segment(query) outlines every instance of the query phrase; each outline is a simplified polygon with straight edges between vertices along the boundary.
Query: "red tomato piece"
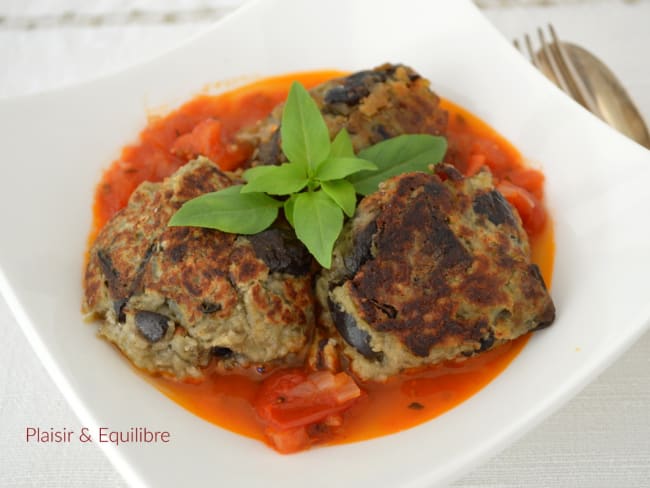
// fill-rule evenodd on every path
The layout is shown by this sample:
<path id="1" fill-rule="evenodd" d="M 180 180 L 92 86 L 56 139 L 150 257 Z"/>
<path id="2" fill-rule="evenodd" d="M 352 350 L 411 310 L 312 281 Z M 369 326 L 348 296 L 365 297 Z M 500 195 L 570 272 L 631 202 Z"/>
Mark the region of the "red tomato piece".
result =
<path id="1" fill-rule="evenodd" d="M 255 404 L 257 413 L 267 426 L 266 433 L 273 445 L 281 452 L 291 452 L 306 447 L 309 443 L 308 426 L 321 422 L 349 408 L 361 396 L 362 392 L 351 377 L 343 372 L 335 374 L 328 371 L 317 372 L 309 374 L 301 370 L 285 370 L 275 374 L 265 380 L 257 396 Z M 295 449 L 295 446 L 303 446 Z"/>
<path id="2" fill-rule="evenodd" d="M 222 126 L 220 121 L 215 119 L 205 119 L 196 125 L 191 132 L 178 137 L 171 147 L 171 152 L 188 160 L 195 158 L 199 155 L 203 155 L 217 162 L 223 151 L 221 140 Z"/>
<path id="3" fill-rule="evenodd" d="M 539 200 L 543 199 L 544 175 L 540 171 L 529 168 L 518 168 L 512 170 L 504 175 L 503 179 L 508 180 L 517 186 L 522 188 Z"/>
<path id="4" fill-rule="evenodd" d="M 497 186 L 497 188 L 509 202 L 516 209 L 522 220 L 523 226 L 529 236 L 534 235 L 543 229 L 546 219 L 546 212 L 540 201 L 534 196 L 524 189 L 507 181 L 501 181 Z"/>
<path id="5" fill-rule="evenodd" d="M 265 434 L 275 449 L 282 454 L 290 454 L 308 448 L 312 443 L 307 431 L 306 427 L 303 426 L 290 429 L 274 429 L 270 427 L 265 430 Z"/>
<path id="6" fill-rule="evenodd" d="M 483 154 L 472 154 L 469 158 L 467 167 L 466 172 L 466 176 L 472 176 L 479 172 L 486 163 L 486 156 Z"/>

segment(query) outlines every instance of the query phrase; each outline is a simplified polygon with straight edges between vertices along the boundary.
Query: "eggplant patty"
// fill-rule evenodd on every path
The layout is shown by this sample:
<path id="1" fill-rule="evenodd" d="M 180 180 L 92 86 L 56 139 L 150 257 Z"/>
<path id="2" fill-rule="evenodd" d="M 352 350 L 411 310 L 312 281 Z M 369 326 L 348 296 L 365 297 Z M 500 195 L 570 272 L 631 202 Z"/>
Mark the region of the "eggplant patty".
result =
<path id="1" fill-rule="evenodd" d="M 344 126 L 349 131 L 355 152 L 381 141 L 403 134 L 421 134 L 442 135 L 447 128 L 447 112 L 439 107 L 440 98 L 429 89 L 429 82 L 410 68 L 402 65 L 385 64 L 372 70 L 362 71 L 323 83 L 312 89 L 310 93 L 320 109 L 333 139 Z M 253 166 L 280 164 L 286 160 L 280 146 L 280 122 L 284 104 L 279 104 L 270 115 L 251 128 L 240 133 L 239 139 L 248 143 L 256 148 L 248 164 Z"/>
<path id="2" fill-rule="evenodd" d="M 105 225 L 92 247 L 84 279 L 83 311 L 90 316 L 103 319 L 98 333 L 112 342 L 137 366 L 148 371 L 183 378 L 200 378 L 203 369 L 213 357 L 225 366 L 270 363 L 274 365 L 300 364 L 313 331 L 312 258 L 290 229 L 275 227 L 256 235 L 244 236 L 191 227 L 167 227 L 168 220 L 183 203 L 194 197 L 231 186 L 234 182 L 207 159 L 201 158 L 187 164 L 162 183 L 142 183 L 132 195 L 127 206 Z"/>
<path id="3" fill-rule="evenodd" d="M 331 313 L 323 315 L 332 335 L 338 336 L 342 358 L 355 375 L 364 380 L 381 380 L 407 369 L 482 352 L 530 331 L 550 325 L 554 319 L 555 310 L 538 267 L 531 263 L 528 239 L 519 217 L 500 193 L 493 187 L 491 175 L 487 169 L 470 178 L 464 178 L 452 167 L 441 165 L 438 174 L 410 173 L 393 177 L 382 184 L 379 191 L 362 200 L 354 217 L 347 223 L 335 246 L 332 268 L 323 272 L 318 282 L 317 293 L 322 306 Z"/>

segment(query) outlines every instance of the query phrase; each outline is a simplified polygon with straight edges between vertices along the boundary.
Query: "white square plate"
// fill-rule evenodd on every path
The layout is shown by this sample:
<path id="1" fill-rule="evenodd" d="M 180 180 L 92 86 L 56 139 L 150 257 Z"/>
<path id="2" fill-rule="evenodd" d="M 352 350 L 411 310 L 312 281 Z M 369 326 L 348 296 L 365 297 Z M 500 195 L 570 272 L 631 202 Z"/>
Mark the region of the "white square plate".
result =
<path id="1" fill-rule="evenodd" d="M 0 187 L 0 288 L 34 348 L 85 426 L 127 430 L 132 426 L 172 432 L 169 445 L 100 446 L 132 485 L 187 486 L 209 483 L 232 486 L 330 487 L 334 486 L 417 487 L 451 481 L 537 424 L 593 378 L 642 333 L 650 317 L 647 280 L 650 275 L 650 153 L 614 132 L 559 92 L 529 66 L 468 1 L 329 0 L 325 2 L 270 0 L 250 3 L 207 32 L 159 58 L 116 75 L 45 94 L 0 102 L 0 132 L 3 136 Z M 505 372 L 468 401 L 433 421 L 401 433 L 360 443 L 324 448 L 282 457 L 262 444 L 215 427 L 175 405 L 145 381 L 80 318 L 81 276 L 94 188 L 105 168 L 146 124 L 147 110 L 161 106 L 174 107 L 212 82 L 322 68 L 365 69 L 387 61 L 406 63 L 431 80 L 434 90 L 478 115 L 513 142 L 547 176 L 547 198 L 556 226 L 557 255 L 552 293 L 559 313 L 555 325 L 537 334 Z"/>

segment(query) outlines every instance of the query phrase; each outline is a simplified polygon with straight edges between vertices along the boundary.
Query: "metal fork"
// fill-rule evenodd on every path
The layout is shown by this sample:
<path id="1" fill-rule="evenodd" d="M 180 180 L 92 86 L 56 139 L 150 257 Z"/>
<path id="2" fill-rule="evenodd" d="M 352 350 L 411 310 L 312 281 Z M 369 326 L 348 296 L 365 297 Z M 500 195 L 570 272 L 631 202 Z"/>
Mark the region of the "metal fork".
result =
<path id="1" fill-rule="evenodd" d="M 528 34 L 524 34 L 524 40 L 528 54 L 532 63 L 562 90 L 577 101 L 591 112 L 602 118 L 604 118 L 594 98 L 579 75 L 576 67 L 563 45 L 560 41 L 553 26 L 548 24 L 551 42 L 546 42 L 546 37 L 542 28 L 538 28 L 537 32 L 541 48 L 537 53 L 533 50 L 531 38 Z M 515 39 L 512 43 L 521 51 L 520 43 Z"/>
<path id="2" fill-rule="evenodd" d="M 560 41 L 554 27 L 548 24 L 549 42 L 542 28 L 536 29 L 540 47 L 536 52 L 533 48 L 533 42 L 528 34 L 524 35 L 524 45 L 532 63 L 562 90 L 588 110 L 619 131 L 646 147 L 650 148 L 650 134 L 638 110 L 620 82 L 605 64 L 588 51 L 576 45 Z M 518 40 L 514 40 L 513 43 L 521 53 L 523 50 Z"/>

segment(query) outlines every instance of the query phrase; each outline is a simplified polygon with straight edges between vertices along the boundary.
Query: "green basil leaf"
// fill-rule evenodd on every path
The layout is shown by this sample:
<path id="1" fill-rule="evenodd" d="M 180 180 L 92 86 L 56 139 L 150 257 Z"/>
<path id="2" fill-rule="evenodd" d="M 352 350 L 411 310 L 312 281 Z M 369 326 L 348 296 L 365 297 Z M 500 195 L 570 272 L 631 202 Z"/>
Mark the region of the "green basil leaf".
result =
<path id="1" fill-rule="evenodd" d="M 256 166 L 248 169 L 244 171 L 242 175 L 245 180 L 249 183 L 254 180 L 261 177 L 266 177 L 269 168 L 275 168 L 280 167 L 275 165 L 259 165 L 261 166 Z"/>
<path id="2" fill-rule="evenodd" d="M 284 203 L 284 214 L 286 219 L 293 228 L 294 226 L 294 217 L 293 219 L 295 202 L 299 194 L 294 194 L 289 197 Z"/>
<path id="3" fill-rule="evenodd" d="M 343 223 L 343 213 L 336 203 L 322 191 L 308 192 L 299 194 L 295 202 L 293 212 L 294 226 L 297 236 L 305 245 L 310 252 L 323 267 L 329 269 L 331 266 L 333 246 L 340 233 Z"/>
<path id="4" fill-rule="evenodd" d="M 269 227 L 276 220 L 278 213 L 278 208 L 284 204 L 262 193 L 241 193 L 242 185 L 236 185 L 220 191 L 205 194 L 188 201 L 173 215 L 168 224 L 170 226 L 186 226 L 210 228 L 230 233 L 245 234 L 255 234 Z"/>
<path id="5" fill-rule="evenodd" d="M 344 126 L 339 132 L 334 139 L 331 144 L 329 158 L 350 157 L 354 157 L 354 150 L 352 142 L 349 133 Z"/>
<path id="6" fill-rule="evenodd" d="M 242 188 L 241 193 L 245 194 L 256 192 L 262 192 L 274 195 L 288 195 L 302 190 L 308 184 L 308 178 L 302 166 L 292 163 L 276 166 L 260 166 L 247 170 L 243 175 L 248 183 Z"/>
<path id="7" fill-rule="evenodd" d="M 447 148 L 446 138 L 423 134 L 414 135 L 403 135 L 383 141 L 361 151 L 359 157 L 374 162 L 379 169 L 375 171 L 365 171 L 352 175 L 349 179 L 354 185 L 357 192 L 363 195 L 367 195 L 377 190 L 379 183 L 393 176 L 407 172 L 427 170 L 429 165 L 439 163 L 443 158 Z"/>
<path id="8" fill-rule="evenodd" d="M 281 125 L 281 144 L 282 150 L 290 162 L 296 163 L 305 167 L 308 174 L 312 174 L 318 164 L 327 158 L 330 148 L 329 132 L 322 115 L 316 103 L 305 88 L 297 82 L 292 83 L 283 111 Z"/>
<path id="9" fill-rule="evenodd" d="M 352 217 L 354 214 L 356 206 L 356 192 L 354 186 L 346 180 L 342 179 L 341 180 L 329 181 L 325 181 L 321 183 L 321 188 L 345 213 L 348 217 Z"/>
<path id="10" fill-rule="evenodd" d="M 319 167 L 314 177 L 321 181 L 327 181 L 340 179 L 355 173 L 366 170 L 376 170 L 377 166 L 370 161 L 354 157 L 341 157 L 339 158 L 329 159 L 323 162 Z"/>

